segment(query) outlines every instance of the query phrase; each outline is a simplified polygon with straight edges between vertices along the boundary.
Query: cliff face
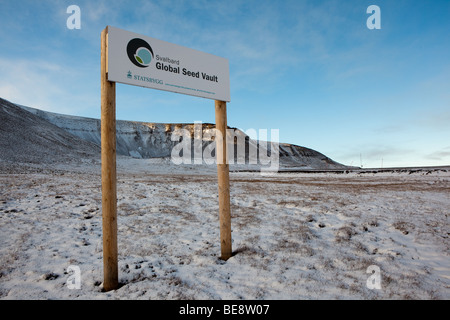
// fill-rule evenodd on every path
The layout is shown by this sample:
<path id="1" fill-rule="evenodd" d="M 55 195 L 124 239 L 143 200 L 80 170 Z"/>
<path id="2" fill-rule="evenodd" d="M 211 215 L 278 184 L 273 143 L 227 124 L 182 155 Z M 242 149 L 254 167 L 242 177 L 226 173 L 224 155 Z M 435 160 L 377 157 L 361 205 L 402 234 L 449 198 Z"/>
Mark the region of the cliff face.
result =
<path id="1" fill-rule="evenodd" d="M 149 123 L 117 120 L 116 124 L 117 136 L 117 154 L 137 158 L 154 158 L 171 157 L 172 151 L 183 139 L 190 138 L 191 154 L 192 158 L 206 154 L 212 157 L 216 157 L 213 148 L 215 136 L 215 124 L 173 124 Z M 9 104 L 14 107 L 14 112 L 23 114 L 17 119 L 26 118 L 22 115 L 26 114 L 36 122 L 35 127 L 43 126 L 48 129 L 35 134 L 42 136 L 49 135 L 48 131 L 52 131 L 67 135 L 67 145 L 77 149 L 80 143 L 85 144 L 82 149 L 86 151 L 86 146 L 92 154 L 99 152 L 101 141 L 101 119 L 96 119 L 72 116 L 48 112 L 23 106 L 17 106 L 4 100 L 0 100 L 1 105 Z M 338 169 L 346 167 L 311 149 L 289 144 L 280 143 L 274 152 L 279 152 L 279 158 L 280 166 L 310 169 Z M 247 164 L 260 164 L 261 156 L 270 157 L 272 146 L 269 142 L 253 140 L 242 131 L 234 128 L 228 128 L 227 133 L 227 141 L 233 145 L 234 152 L 230 154 L 230 163 Z M 28 125 L 17 120 L 16 129 Z M 185 137 L 177 136 L 181 129 Z M 178 154 L 182 156 L 187 149 Z M 22 140 L 28 137 L 21 137 Z M 68 142 L 73 140 L 78 142 Z"/>

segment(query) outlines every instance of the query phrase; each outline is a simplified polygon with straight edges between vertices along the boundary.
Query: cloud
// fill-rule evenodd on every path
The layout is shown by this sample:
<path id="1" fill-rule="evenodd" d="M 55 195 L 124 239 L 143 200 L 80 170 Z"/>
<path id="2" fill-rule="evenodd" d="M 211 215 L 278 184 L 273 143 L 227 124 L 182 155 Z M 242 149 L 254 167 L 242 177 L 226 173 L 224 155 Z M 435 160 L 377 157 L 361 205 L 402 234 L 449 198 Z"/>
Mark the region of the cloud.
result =
<path id="1" fill-rule="evenodd" d="M 427 155 L 426 158 L 433 160 L 444 161 L 445 161 L 450 164 L 450 146 L 447 147 L 436 151 Z"/>
<path id="2" fill-rule="evenodd" d="M 373 132 L 378 135 L 379 134 L 396 134 L 404 132 L 405 128 L 405 124 L 401 123 L 397 123 L 395 124 L 384 125 L 380 127 L 378 127 L 373 129 Z"/>
<path id="3" fill-rule="evenodd" d="M 421 126 L 424 126 L 428 128 L 437 129 L 442 129 L 450 133 L 449 129 L 450 127 L 450 110 L 432 110 L 427 112 L 417 112 L 416 117 L 416 123 Z"/>
<path id="4" fill-rule="evenodd" d="M 431 151 L 434 149 L 425 147 L 419 148 L 414 144 L 384 145 L 371 143 L 369 140 L 367 145 L 360 144 L 350 147 L 346 150 L 338 150 L 337 151 L 325 153 L 334 160 L 347 165 L 360 166 L 361 164 L 365 168 L 385 167 L 424 166 L 437 166 L 450 165 L 450 146 Z"/>
<path id="5" fill-rule="evenodd" d="M 338 150 L 327 155 L 337 161 L 348 165 L 368 167 L 380 167 L 382 162 L 386 165 L 393 166 L 398 164 L 410 162 L 410 159 L 418 159 L 419 155 L 416 151 L 410 148 L 399 146 L 374 144 L 369 142 L 367 143 L 369 144 L 353 146 L 345 150 Z"/>
<path id="6" fill-rule="evenodd" d="M 61 69 L 56 65 L 52 65 L 45 61 L 35 61 L 0 59 L 0 69 L 2 72 L 2 77 L 0 80 L 0 93 L 3 98 L 19 103 L 26 104 L 31 106 L 44 105 L 50 105 L 53 96 L 62 94 L 63 90 L 51 80 L 51 75 Z"/>
<path id="7" fill-rule="evenodd" d="M 360 158 L 360 154 L 364 159 L 368 160 L 377 160 L 377 161 L 383 157 L 389 156 L 390 157 L 396 157 L 405 156 L 414 153 L 414 150 L 406 148 L 384 145 L 373 145 L 367 146 L 360 146 L 360 148 L 353 148 L 353 151 L 343 154 L 348 158 Z"/>
<path id="8" fill-rule="evenodd" d="M 74 66 L 61 65 L 43 60 L 32 60 L 0 58 L 0 71 L 2 75 L 0 79 L 0 96 L 12 102 L 49 111 L 73 114 L 82 109 L 83 103 L 89 102 L 85 107 L 92 106 L 98 98 L 98 94 L 91 94 L 95 88 L 92 83 L 86 80 L 85 74 Z"/>

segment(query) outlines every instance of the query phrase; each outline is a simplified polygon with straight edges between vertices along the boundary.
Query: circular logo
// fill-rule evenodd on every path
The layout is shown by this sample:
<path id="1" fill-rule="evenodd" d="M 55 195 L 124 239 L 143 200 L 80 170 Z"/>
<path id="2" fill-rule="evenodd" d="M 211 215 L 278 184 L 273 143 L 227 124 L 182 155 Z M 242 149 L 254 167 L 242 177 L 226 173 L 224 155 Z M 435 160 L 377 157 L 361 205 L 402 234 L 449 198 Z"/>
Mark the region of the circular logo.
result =
<path id="1" fill-rule="evenodd" d="M 135 39 L 130 40 L 127 46 L 127 53 L 129 58 L 132 63 L 139 67 L 144 68 L 148 67 L 151 61 L 154 56 L 152 49 L 147 42 L 143 40 L 138 38 L 133 38 Z"/>

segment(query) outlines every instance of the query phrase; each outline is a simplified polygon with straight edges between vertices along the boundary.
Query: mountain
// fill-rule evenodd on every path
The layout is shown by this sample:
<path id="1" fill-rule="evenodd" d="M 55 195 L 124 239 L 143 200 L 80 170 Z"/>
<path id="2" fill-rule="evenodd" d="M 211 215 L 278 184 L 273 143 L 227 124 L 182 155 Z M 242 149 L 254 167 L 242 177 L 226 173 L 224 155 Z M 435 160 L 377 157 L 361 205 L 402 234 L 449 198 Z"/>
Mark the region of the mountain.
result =
<path id="1" fill-rule="evenodd" d="M 60 162 L 70 162 L 79 159 L 85 159 L 98 157 L 100 153 L 100 146 L 94 143 L 81 139 L 65 130 L 18 106 L 5 100 L 0 98 L 0 160 L 15 163 L 30 163 L 34 164 Z"/>
<path id="2" fill-rule="evenodd" d="M 1 159 L 12 161 L 49 161 L 53 158 L 89 157 L 98 156 L 101 142 L 100 119 L 87 118 L 54 113 L 28 107 L 16 105 L 0 98 L 0 119 Z M 194 139 L 191 140 L 191 158 L 196 154 L 202 155 L 205 150 L 213 141 L 214 124 L 167 124 L 117 120 L 116 124 L 117 136 L 117 154 L 137 158 L 157 158 L 170 157 L 174 147 L 180 143 L 180 138 L 172 140 L 174 135 L 179 129 L 183 129 L 186 134 L 192 138 L 202 135 L 201 143 L 194 143 Z M 321 153 L 311 149 L 291 144 L 279 143 L 279 156 L 280 166 L 284 168 L 320 169 L 343 169 L 347 167 L 332 160 Z M 271 156 L 271 144 L 264 141 L 257 141 L 252 139 L 239 129 L 229 127 L 227 133 L 229 141 L 234 141 L 234 163 L 261 164 L 260 154 Z M 210 155 L 215 156 L 213 151 Z"/>

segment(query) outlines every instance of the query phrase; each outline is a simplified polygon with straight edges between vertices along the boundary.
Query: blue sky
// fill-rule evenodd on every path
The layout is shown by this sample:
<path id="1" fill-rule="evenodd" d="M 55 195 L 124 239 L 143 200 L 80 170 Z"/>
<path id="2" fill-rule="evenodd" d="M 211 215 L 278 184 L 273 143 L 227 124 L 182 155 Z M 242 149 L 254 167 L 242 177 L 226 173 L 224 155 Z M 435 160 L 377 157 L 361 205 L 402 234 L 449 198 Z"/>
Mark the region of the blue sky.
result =
<path id="1" fill-rule="evenodd" d="M 0 97 L 14 102 L 49 111 L 96 118 L 100 118 L 100 32 L 109 25 L 227 58 L 230 64 L 231 101 L 228 105 L 228 125 L 242 129 L 279 129 L 280 141 L 312 148 L 344 164 L 371 167 L 418 166 L 450 165 L 450 0 L 370 0 L 220 1 L 80 1 L 22 1 L 0 0 Z M 117 84 L 117 119 L 151 122 L 215 122 L 213 100 Z M 67 7 L 74 4 L 81 8 L 81 30 L 69 30 L 65 24 L 68 18 Z M 365 12 L 371 4 L 381 8 L 381 30 L 369 30 L 365 24 L 370 15 Z"/>

